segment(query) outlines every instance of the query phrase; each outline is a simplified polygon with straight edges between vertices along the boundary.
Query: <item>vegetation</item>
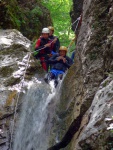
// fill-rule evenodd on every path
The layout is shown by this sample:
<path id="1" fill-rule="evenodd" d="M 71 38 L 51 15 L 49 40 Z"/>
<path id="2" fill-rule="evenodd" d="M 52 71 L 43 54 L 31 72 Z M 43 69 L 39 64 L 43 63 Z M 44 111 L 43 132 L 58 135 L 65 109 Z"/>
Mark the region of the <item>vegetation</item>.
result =
<path id="1" fill-rule="evenodd" d="M 53 23 L 53 25 L 55 28 L 55 35 L 59 37 L 61 44 L 62 45 L 64 45 L 68 47 L 70 42 L 71 42 L 74 37 L 74 34 L 72 30 L 71 29 L 71 24 L 70 15 L 69 15 L 72 5 L 72 1 L 70 0 L 58 0 L 60 1 L 54 0 L 43 0 L 43 5 L 47 7 L 50 11 Z M 72 49 L 76 48 L 75 47 L 74 43 L 73 46 L 70 48 Z"/>
<path id="2" fill-rule="evenodd" d="M 25 36 L 31 40 L 35 39 L 40 36 L 41 30 L 44 25 L 47 24 L 47 27 L 51 22 L 51 20 L 48 9 L 41 4 L 43 3 L 39 0 L 37 0 L 37 4 L 35 0 L 31 1 L 29 0 L 25 1 L 17 0 L 0 0 L 0 8 L 1 12 L 0 19 L 0 29 L 16 29 L 20 31 Z"/>
<path id="3" fill-rule="evenodd" d="M 35 41 L 37 38 L 38 37 L 40 36 L 42 28 L 47 26 L 52 25 L 55 27 L 55 35 L 59 37 L 61 44 L 68 47 L 74 37 L 74 34 L 72 30 L 71 29 L 70 11 L 72 6 L 72 0 L 58 0 L 60 1 L 54 0 L 37 0 L 37 4 L 36 1 L 32 1 L 32 2 L 28 0 L 27 2 L 22 1 L 18 0 L 2 0 L 4 1 L 0 1 L 1 16 L 0 19 L 0 28 L 3 29 L 7 29 L 14 28 L 19 30 L 25 36 L 31 40 Z M 74 41 L 71 49 L 72 51 L 75 47 Z M 52 18 L 52 22 L 51 23 L 51 18 Z M 51 14 L 51 17 L 50 19 L 50 15 Z M 50 14 L 49 14 L 49 12 L 50 10 Z M 53 21 L 53 25 L 52 23 Z"/>

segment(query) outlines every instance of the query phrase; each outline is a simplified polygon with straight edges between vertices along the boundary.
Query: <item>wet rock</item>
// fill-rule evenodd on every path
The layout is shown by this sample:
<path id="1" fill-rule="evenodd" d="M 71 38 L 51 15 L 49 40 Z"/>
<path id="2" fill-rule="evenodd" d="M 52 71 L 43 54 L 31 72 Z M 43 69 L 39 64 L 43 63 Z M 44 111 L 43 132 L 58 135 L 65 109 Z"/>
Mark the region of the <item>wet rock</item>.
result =
<path id="1" fill-rule="evenodd" d="M 63 82 L 63 87 L 61 90 L 61 95 L 57 110 L 56 126 L 54 127 L 58 133 L 53 135 L 53 140 L 51 137 L 51 145 L 58 145 L 64 142 L 63 140 L 66 139 L 64 149 L 67 150 L 104 150 L 113 148 L 112 139 L 112 132 L 106 129 L 112 128 L 112 122 L 106 123 L 105 118 L 112 118 L 113 113 L 112 108 L 113 110 L 112 96 L 113 98 L 112 84 L 113 80 L 112 76 L 113 64 L 112 34 L 113 36 L 112 29 L 113 24 L 112 19 L 112 5 L 111 0 L 103 1 L 98 0 L 94 1 L 90 0 L 90 1 L 85 0 L 83 4 L 83 15 L 82 22 L 80 30 L 77 41 L 76 50 L 75 60 L 73 66 L 69 70 Z M 72 132 L 71 128 L 72 124 L 76 125 Z M 78 119 L 79 124 L 73 124 Z M 71 136 L 71 141 L 67 141 L 69 136 Z M 78 128 L 78 131 L 74 130 L 74 129 Z M 67 136 L 67 132 L 70 134 Z M 76 0 L 74 1 L 76 4 Z M 62 147 L 58 148 L 61 149 Z"/>
<path id="2" fill-rule="evenodd" d="M 21 98 L 28 86 L 29 82 L 37 71 L 37 62 L 32 55 L 31 50 L 31 42 L 18 31 L 14 29 L 15 30 L 0 30 L 0 65 L 0 84 L 0 133 L 0 149 L 3 150 L 7 150 L 9 147 L 9 143 L 11 135 L 12 134 L 13 136 L 12 126 L 14 122 L 14 119 L 15 111 L 16 109 L 16 114 L 15 121 L 19 120 L 18 119 L 18 114 L 22 101 L 21 103 Z M 26 65 L 28 65 L 27 67 L 26 69 Z"/>
<path id="3" fill-rule="evenodd" d="M 83 126 L 82 125 L 83 130 L 79 138 L 79 143 L 82 147 L 86 144 L 91 145 L 89 146 L 93 148 L 91 149 L 102 149 L 103 146 L 106 145 L 105 148 L 105 150 L 108 145 L 107 140 L 107 139 L 112 136 L 112 132 L 108 130 L 107 129 L 109 125 L 109 124 L 113 122 L 112 119 L 113 113 L 112 108 L 113 110 L 113 99 L 112 101 L 113 93 L 112 85 L 113 83 L 112 79 L 108 78 L 103 82 L 102 83 L 99 88 L 94 98 L 90 108 L 89 109 L 86 114 L 88 115 L 86 116 L 90 116 L 89 120 L 88 120 L 87 124 L 83 129 Z M 111 122 L 108 121 L 108 124 L 106 121 L 107 118 L 111 118 Z M 107 81 L 107 85 L 106 83 Z"/>

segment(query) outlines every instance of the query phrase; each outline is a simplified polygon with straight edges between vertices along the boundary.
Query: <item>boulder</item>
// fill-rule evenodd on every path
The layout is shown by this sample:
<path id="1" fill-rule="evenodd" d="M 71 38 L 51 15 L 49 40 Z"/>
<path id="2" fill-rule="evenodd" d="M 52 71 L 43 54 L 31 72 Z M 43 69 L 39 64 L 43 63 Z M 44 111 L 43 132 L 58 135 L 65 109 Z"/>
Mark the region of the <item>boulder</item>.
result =
<path id="1" fill-rule="evenodd" d="M 10 30 L 0 30 L 0 80 L 0 148 L 1 150 L 5 150 L 9 149 L 9 146 L 11 142 L 11 134 L 13 137 L 13 131 L 15 126 L 15 122 L 18 118 L 18 114 L 22 101 L 21 102 L 21 97 L 26 90 L 28 86 L 29 82 L 33 77 L 37 70 L 37 63 L 38 63 L 34 58 L 32 54 L 31 47 L 31 42 L 18 31 L 14 29 L 13 30 L 9 29 Z M 14 121 L 14 117 L 15 115 L 15 119 Z"/>

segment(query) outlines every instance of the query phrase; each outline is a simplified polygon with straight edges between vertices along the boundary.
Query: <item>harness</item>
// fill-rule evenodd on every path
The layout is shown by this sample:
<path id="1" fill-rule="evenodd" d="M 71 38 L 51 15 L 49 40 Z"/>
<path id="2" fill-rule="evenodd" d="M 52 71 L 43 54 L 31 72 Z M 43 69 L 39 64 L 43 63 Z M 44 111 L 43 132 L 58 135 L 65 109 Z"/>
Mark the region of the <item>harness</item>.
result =
<path id="1" fill-rule="evenodd" d="M 39 57 L 44 57 L 49 54 L 51 53 L 51 49 L 48 47 L 45 48 L 39 51 Z M 40 38 L 40 46 L 43 46 L 48 43 L 51 42 L 50 39 L 46 39 Z"/>

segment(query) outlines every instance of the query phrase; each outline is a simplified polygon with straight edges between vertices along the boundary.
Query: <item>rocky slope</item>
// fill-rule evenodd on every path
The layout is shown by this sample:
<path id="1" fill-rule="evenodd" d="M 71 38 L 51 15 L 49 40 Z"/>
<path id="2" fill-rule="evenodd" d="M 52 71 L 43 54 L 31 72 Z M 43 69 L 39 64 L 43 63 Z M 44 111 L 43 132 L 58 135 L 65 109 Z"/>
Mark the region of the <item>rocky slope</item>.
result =
<path id="1" fill-rule="evenodd" d="M 52 139 L 57 139 L 56 141 L 51 139 L 51 146 L 50 150 L 60 149 L 63 148 L 66 150 L 111 150 L 113 147 L 113 135 L 111 131 L 106 129 L 110 129 L 109 126 L 112 126 L 113 106 L 113 90 L 112 86 L 113 80 L 112 74 L 113 70 L 113 27 L 113 0 L 107 0 L 102 1 L 98 0 L 95 1 L 91 0 L 90 1 L 84 0 L 83 7 L 83 11 L 82 22 L 79 34 L 77 41 L 77 48 L 75 57 L 75 61 L 73 65 L 70 69 L 63 83 L 62 87 L 62 91 L 59 105 L 58 105 L 56 121 L 55 126 L 53 129 L 54 133 Z M 76 10 L 74 8 L 73 16 L 75 12 L 75 19 L 76 17 Z M 76 4 L 77 0 L 74 0 L 74 4 Z M 56 137 L 55 130 L 58 132 Z"/>

